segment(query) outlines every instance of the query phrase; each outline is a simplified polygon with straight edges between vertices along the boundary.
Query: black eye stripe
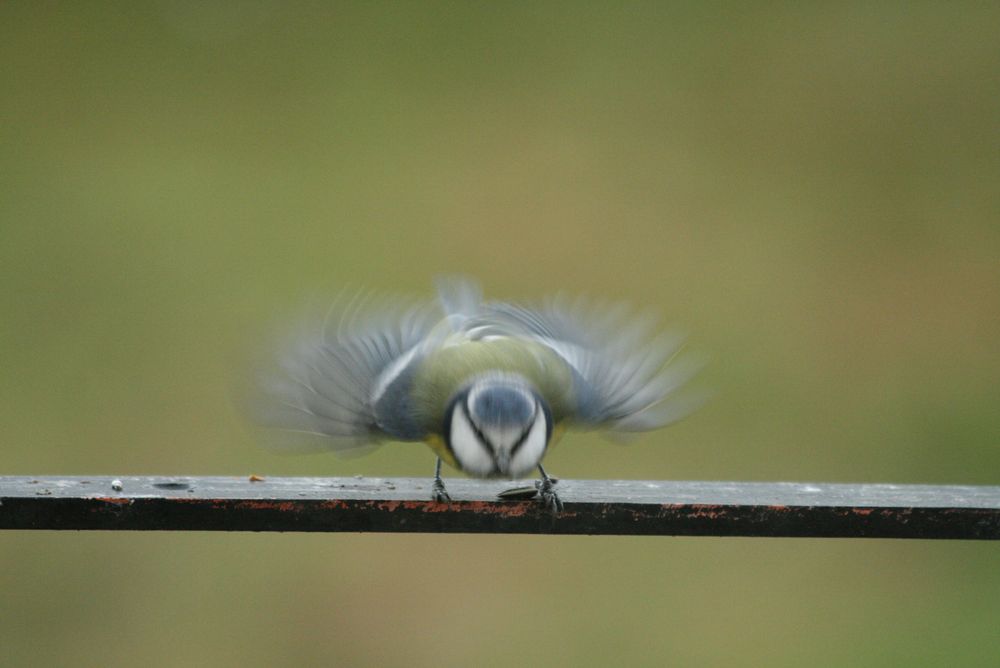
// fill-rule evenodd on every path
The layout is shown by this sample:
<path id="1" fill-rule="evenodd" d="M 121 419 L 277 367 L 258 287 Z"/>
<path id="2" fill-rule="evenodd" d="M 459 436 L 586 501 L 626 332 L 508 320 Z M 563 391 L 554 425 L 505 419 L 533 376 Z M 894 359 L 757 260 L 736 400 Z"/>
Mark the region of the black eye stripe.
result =
<path id="1" fill-rule="evenodd" d="M 467 400 L 462 402 L 462 410 L 467 422 L 471 427 L 476 435 L 478 440 L 491 455 L 495 452 L 495 447 L 480 429 L 472 418 L 469 408 Z"/>
<path id="2" fill-rule="evenodd" d="M 480 443 L 486 447 L 492 455 L 497 449 L 472 418 L 468 403 L 467 396 L 465 401 L 462 402 L 462 409 L 467 421 L 472 428 Z M 511 449 L 511 456 L 515 455 L 522 446 L 533 429 L 538 412 L 539 404 L 537 397 L 534 402 L 532 419 L 521 432 Z M 548 430 L 548 420 L 547 422 L 547 432 Z"/>
<path id="3" fill-rule="evenodd" d="M 528 436 L 533 429 L 538 416 L 539 403 L 536 397 L 534 405 L 534 412 L 531 421 L 522 432 L 519 437 L 511 449 L 511 456 L 514 456 L 525 442 Z"/>
<path id="4" fill-rule="evenodd" d="M 445 414 L 444 427 L 445 445 L 454 457 L 455 455 L 451 440 L 451 426 L 453 421 L 454 411 L 460 407 L 467 422 L 476 436 L 478 441 L 491 456 L 495 453 L 496 449 L 490 440 L 473 419 L 469 405 L 470 392 L 466 391 L 455 396 L 449 404 Z M 546 403 L 536 395 L 534 401 L 532 419 L 521 432 L 511 449 L 510 454 L 513 457 L 527 441 L 527 439 L 535 425 L 540 409 L 545 420 L 546 431 L 543 452 L 547 447 L 553 428 L 550 412 Z"/>

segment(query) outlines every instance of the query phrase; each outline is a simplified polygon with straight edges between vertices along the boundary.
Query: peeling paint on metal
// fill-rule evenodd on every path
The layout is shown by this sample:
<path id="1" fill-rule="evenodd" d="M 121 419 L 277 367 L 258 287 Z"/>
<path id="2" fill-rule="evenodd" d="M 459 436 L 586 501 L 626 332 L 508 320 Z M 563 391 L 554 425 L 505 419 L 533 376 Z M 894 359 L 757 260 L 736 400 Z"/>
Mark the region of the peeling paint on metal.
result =
<path id="1" fill-rule="evenodd" d="M 130 505 L 134 504 L 134 499 L 127 497 L 91 497 L 93 500 L 117 506 Z"/>

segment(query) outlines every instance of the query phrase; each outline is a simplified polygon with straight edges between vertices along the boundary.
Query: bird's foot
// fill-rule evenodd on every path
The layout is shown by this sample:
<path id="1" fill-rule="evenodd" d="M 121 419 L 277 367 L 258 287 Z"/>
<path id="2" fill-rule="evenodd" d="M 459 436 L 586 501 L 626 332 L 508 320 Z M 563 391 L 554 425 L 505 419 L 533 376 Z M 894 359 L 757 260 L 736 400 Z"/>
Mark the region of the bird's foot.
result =
<path id="1" fill-rule="evenodd" d="M 445 488 L 441 475 L 442 461 L 439 456 L 436 463 L 435 473 L 433 479 L 432 490 L 431 494 L 432 500 L 438 503 L 451 503 L 451 498 Z"/>
<path id="2" fill-rule="evenodd" d="M 451 503 L 451 498 L 445 488 L 442 478 L 437 478 L 433 481 L 431 493 L 432 500 L 438 503 Z"/>
<path id="3" fill-rule="evenodd" d="M 557 515 L 563 511 L 563 504 L 557 493 L 554 490 L 554 486 L 559 480 L 545 476 L 535 484 L 540 501 L 544 507 L 550 511 L 553 515 Z"/>

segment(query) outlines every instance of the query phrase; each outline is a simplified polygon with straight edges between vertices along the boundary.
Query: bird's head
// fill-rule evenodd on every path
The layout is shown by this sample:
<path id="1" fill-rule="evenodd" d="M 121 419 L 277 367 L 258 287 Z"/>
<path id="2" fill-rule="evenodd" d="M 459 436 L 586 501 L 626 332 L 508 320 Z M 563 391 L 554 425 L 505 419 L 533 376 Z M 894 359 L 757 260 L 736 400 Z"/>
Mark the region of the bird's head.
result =
<path id="1" fill-rule="evenodd" d="M 468 474 L 479 477 L 521 478 L 532 472 L 539 464 L 545 452 L 552 432 L 551 413 L 547 405 L 530 383 L 520 376 L 498 374 L 479 377 L 453 396 L 446 411 L 444 429 L 445 440 L 459 467 Z"/>

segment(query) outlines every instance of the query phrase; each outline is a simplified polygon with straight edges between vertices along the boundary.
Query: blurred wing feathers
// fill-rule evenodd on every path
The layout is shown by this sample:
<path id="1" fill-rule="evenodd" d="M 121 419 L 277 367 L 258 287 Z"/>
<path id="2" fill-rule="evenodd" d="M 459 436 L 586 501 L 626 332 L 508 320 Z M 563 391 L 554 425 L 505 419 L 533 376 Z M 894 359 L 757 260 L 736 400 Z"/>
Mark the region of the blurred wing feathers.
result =
<path id="1" fill-rule="evenodd" d="M 341 450 L 370 445 L 385 437 L 416 440 L 426 431 L 408 389 L 424 353 L 459 337 L 473 340 L 496 336 L 529 339 L 551 348 L 572 370 L 573 384 L 567 420 L 582 427 L 606 427 L 619 432 L 642 431 L 669 424 L 691 413 L 701 401 L 683 386 L 703 365 L 695 356 L 681 353 L 684 338 L 677 334 L 654 337 L 656 319 L 647 314 L 636 314 L 623 304 L 554 297 L 536 307 L 500 302 L 484 302 L 478 283 L 461 277 L 438 280 L 438 301 L 418 303 L 356 295 L 345 303 L 334 305 L 323 320 L 301 330 L 279 356 L 276 369 L 259 377 L 259 400 L 251 411 L 263 426 L 316 436 L 323 447 Z"/>
<path id="2" fill-rule="evenodd" d="M 557 296 L 537 308 L 505 303 L 492 303 L 485 305 L 482 319 L 513 334 L 519 333 L 534 338 L 550 347 L 566 360 L 578 375 L 576 391 L 576 413 L 569 418 L 582 426 L 602 426 L 624 431 L 638 431 L 656 428 L 677 420 L 694 410 L 682 406 L 683 401 L 671 395 L 700 368 L 690 357 L 678 354 L 683 346 L 683 337 L 679 335 L 651 337 L 657 320 L 648 314 L 635 314 L 624 304 L 593 302 L 580 298 L 571 301 Z"/>
<path id="3" fill-rule="evenodd" d="M 261 396 L 253 414 L 263 426 L 327 437 L 325 447 L 337 450 L 368 445 L 386 436 L 376 420 L 373 401 L 382 374 L 419 345 L 441 315 L 429 302 L 415 305 L 397 300 L 373 301 L 371 297 L 358 296 L 343 304 L 335 304 L 322 322 L 302 328 L 278 357 L 277 368 L 259 377 L 258 384 Z"/>

